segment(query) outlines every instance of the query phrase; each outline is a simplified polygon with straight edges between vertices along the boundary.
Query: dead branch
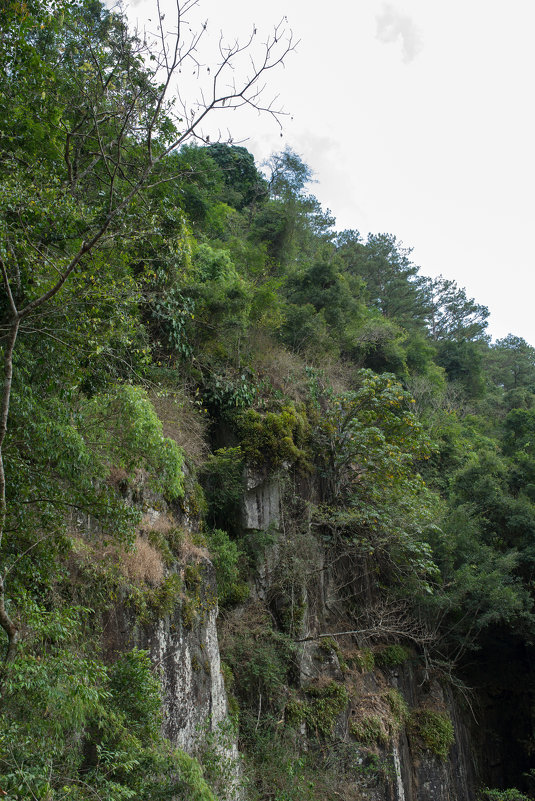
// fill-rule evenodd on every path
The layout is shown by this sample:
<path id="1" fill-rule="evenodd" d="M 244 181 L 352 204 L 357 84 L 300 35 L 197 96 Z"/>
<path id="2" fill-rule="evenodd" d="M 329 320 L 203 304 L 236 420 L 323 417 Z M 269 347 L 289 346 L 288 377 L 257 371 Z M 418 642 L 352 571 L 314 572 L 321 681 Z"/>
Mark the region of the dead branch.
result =
<path id="1" fill-rule="evenodd" d="M 359 637 L 361 643 L 376 641 L 392 641 L 407 640 L 419 646 L 429 645 L 435 641 L 436 637 L 435 633 L 429 630 L 424 623 L 413 616 L 410 612 L 407 604 L 399 601 L 390 601 L 386 599 L 378 602 L 366 609 L 361 618 L 363 622 L 362 626 L 342 631 L 321 633 L 294 640 L 299 643 L 318 640 L 323 638 L 349 636 Z"/>

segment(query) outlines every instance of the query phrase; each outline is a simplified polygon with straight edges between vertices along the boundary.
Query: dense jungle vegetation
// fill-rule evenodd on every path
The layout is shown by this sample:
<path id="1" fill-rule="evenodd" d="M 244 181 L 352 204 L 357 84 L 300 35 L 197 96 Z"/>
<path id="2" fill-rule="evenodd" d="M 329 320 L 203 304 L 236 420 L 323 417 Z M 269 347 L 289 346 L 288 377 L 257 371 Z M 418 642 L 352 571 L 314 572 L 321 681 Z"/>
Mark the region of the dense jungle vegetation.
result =
<path id="1" fill-rule="evenodd" d="M 187 508 L 203 519 L 196 546 L 208 546 L 217 569 L 220 608 L 227 614 L 223 640 L 226 676 L 252 798 L 292 801 L 332 797 L 287 733 L 304 721 L 320 737 L 328 737 L 341 694 L 327 686 L 305 704 L 289 696 L 308 551 L 317 542 L 350 565 L 365 564 L 381 603 L 393 618 L 367 620 L 372 643 L 387 641 L 393 619 L 399 636 L 379 658 L 397 660 L 406 645 L 446 682 L 493 685 L 504 664 L 527 665 L 534 635 L 533 582 L 535 563 L 535 349 L 514 334 L 492 343 L 486 332 L 488 312 L 451 279 L 427 279 L 411 260 L 411 251 L 392 234 L 336 230 L 335 220 L 311 193 L 313 171 L 289 148 L 259 166 L 244 146 L 202 141 L 196 123 L 174 116 L 159 70 L 119 14 L 107 12 L 97 0 L 4 0 L 0 23 L 0 329 L 4 368 L 0 428 L 0 619 L 1 631 L 0 792 L 9 799 L 212 799 L 217 789 L 218 761 L 207 748 L 204 765 L 170 746 L 161 736 L 159 686 L 146 653 L 134 650 L 109 663 L 100 642 L 103 615 L 120 597 L 145 624 L 166 613 L 184 593 L 176 575 L 150 574 L 146 565 L 156 551 L 165 566 L 175 560 L 185 533 L 175 529 L 148 540 L 140 536 L 143 509 L 131 503 L 139 476 L 172 507 Z M 248 576 L 275 533 L 245 537 L 239 519 L 245 465 L 284 474 L 286 509 L 295 547 L 280 564 L 278 612 L 271 617 L 252 610 L 237 633 L 229 613 L 248 598 Z M 522 782 L 534 741 L 527 712 L 517 731 L 512 721 L 519 696 L 533 700 L 534 673 L 520 668 L 520 683 L 503 677 L 513 785 Z M 362 742 L 381 735 L 354 730 Z M 399 719 L 406 713 L 393 696 Z M 314 476 L 315 491 L 303 491 Z"/>

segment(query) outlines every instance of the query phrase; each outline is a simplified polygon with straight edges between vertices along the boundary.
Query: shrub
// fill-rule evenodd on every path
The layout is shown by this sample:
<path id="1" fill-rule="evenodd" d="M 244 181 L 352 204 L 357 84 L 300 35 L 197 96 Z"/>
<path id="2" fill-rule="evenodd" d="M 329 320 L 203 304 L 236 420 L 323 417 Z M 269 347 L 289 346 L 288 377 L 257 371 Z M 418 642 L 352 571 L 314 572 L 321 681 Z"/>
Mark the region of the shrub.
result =
<path id="1" fill-rule="evenodd" d="M 329 655 L 333 653 L 337 656 L 340 668 L 344 672 L 348 670 L 348 666 L 340 647 L 337 641 L 331 637 L 326 637 L 319 640 L 318 649 L 324 653 Z"/>
<path id="2" fill-rule="evenodd" d="M 170 521 L 164 520 L 151 526 L 147 531 L 147 540 L 152 546 L 158 550 L 165 565 L 169 567 L 177 560 L 177 556 L 186 540 L 186 533 Z"/>
<path id="3" fill-rule="evenodd" d="M 100 451 L 101 455 L 116 467 L 126 470 L 129 476 L 133 476 L 136 469 L 144 468 L 148 471 L 151 484 L 155 490 L 161 492 L 170 500 L 182 497 L 184 492 L 184 459 L 182 451 L 174 440 L 164 437 L 162 425 L 146 392 L 141 388 L 122 384 L 114 393 L 103 396 L 96 396 L 87 403 L 84 412 L 83 425 L 92 427 L 94 431 L 94 447 Z"/>
<path id="4" fill-rule="evenodd" d="M 350 733 L 360 742 L 369 746 L 376 744 L 383 746 L 387 745 L 389 741 L 400 729 L 405 723 L 409 715 L 408 707 L 401 693 L 396 688 L 390 688 L 380 693 L 364 695 L 358 702 L 358 706 L 352 710 L 352 714 L 349 726 Z"/>
<path id="5" fill-rule="evenodd" d="M 305 691 L 310 700 L 291 699 L 286 706 L 286 718 L 289 724 L 295 726 L 305 721 L 308 731 L 319 737 L 327 738 L 332 736 L 337 716 L 344 710 L 348 703 L 349 699 L 348 693 L 344 685 L 332 680 L 330 683 L 315 686 L 310 684 Z"/>
<path id="6" fill-rule="evenodd" d="M 503 790 L 483 788 L 478 795 L 478 801 L 530 801 L 528 797 L 515 788 L 511 788 Z"/>
<path id="7" fill-rule="evenodd" d="M 389 737 L 388 734 L 388 729 L 384 721 L 379 715 L 371 715 L 369 716 L 364 716 L 357 720 L 351 721 L 349 725 L 350 733 L 360 742 L 369 746 L 376 744 L 387 745 Z"/>
<path id="8" fill-rule="evenodd" d="M 141 623 L 149 623 L 168 616 L 173 612 L 180 598 L 182 587 L 182 582 L 180 578 L 177 574 L 172 574 L 164 578 L 159 585 L 153 588 L 142 590 L 134 586 L 130 587 L 129 601 L 133 606 Z"/>
<path id="9" fill-rule="evenodd" d="M 231 540 L 226 532 L 220 529 L 214 529 L 206 534 L 207 543 L 212 562 L 215 568 L 219 603 L 223 606 L 242 602 L 247 599 L 249 592 L 248 585 L 240 579 L 239 562 L 244 557 L 237 544 Z"/>
<path id="10" fill-rule="evenodd" d="M 375 666 L 375 657 L 373 652 L 369 649 L 363 649 L 352 653 L 347 657 L 347 661 L 350 667 L 356 666 L 361 672 L 365 673 L 373 671 Z"/>
<path id="11" fill-rule="evenodd" d="M 389 668 L 395 667 L 404 663 L 410 656 L 409 652 L 402 646 L 398 644 L 394 644 L 385 647 L 375 652 L 374 656 L 375 660 L 375 663 L 378 667 Z"/>
<path id="12" fill-rule="evenodd" d="M 396 731 L 403 726 L 409 717 L 409 709 L 407 704 L 400 692 L 395 688 L 391 688 L 384 693 L 384 697 L 388 704 L 389 705 L 392 717 L 392 726 Z"/>
<path id="13" fill-rule="evenodd" d="M 297 463 L 303 466 L 308 466 L 308 458 L 305 448 L 309 425 L 305 415 L 298 412 L 293 405 L 286 405 L 279 413 L 269 412 L 262 414 L 251 409 L 240 415 L 238 423 L 242 449 L 248 462 L 254 465 L 264 465 L 267 461 L 273 468 L 280 467 L 284 462 Z"/>
<path id="14" fill-rule="evenodd" d="M 203 401 L 210 409 L 215 417 L 230 418 L 239 410 L 246 409 L 256 400 L 257 388 L 245 372 L 234 375 L 231 373 L 223 375 L 212 374 L 203 389 Z"/>
<path id="15" fill-rule="evenodd" d="M 198 761 L 181 750 L 176 753 L 176 759 L 179 771 L 178 786 L 175 788 L 183 793 L 180 797 L 186 798 L 190 801 L 216 801 L 215 797 L 204 778 L 202 768 Z"/>
<path id="16" fill-rule="evenodd" d="M 207 523 L 214 528 L 224 529 L 237 535 L 241 527 L 241 507 L 244 491 L 244 463 L 242 449 L 238 448 L 223 448 L 215 451 L 207 461 L 202 471 L 201 476 L 207 504 Z"/>
<path id="17" fill-rule="evenodd" d="M 131 651 L 120 655 L 110 669 L 110 689 L 112 693 L 114 704 L 128 716 L 129 724 L 136 733 L 142 736 L 154 738 L 158 733 L 160 722 L 160 685 L 158 679 L 152 674 L 150 658 L 147 652 L 135 648 Z"/>
<path id="18" fill-rule="evenodd" d="M 450 748 L 454 741 L 454 730 L 451 720 L 446 712 L 423 707 L 411 710 L 408 726 L 408 732 L 412 743 L 418 748 L 423 748 L 431 751 L 443 760 L 447 758 Z"/>
<path id="19" fill-rule="evenodd" d="M 279 713 L 283 705 L 289 673 L 294 661 L 295 645 L 289 637 L 273 629 L 271 616 L 261 604 L 251 604 L 244 610 L 228 619 L 221 633 L 221 649 L 223 657 L 230 667 L 235 678 L 235 689 L 242 704 L 242 710 L 250 706 L 256 713 L 260 697 L 263 711 Z"/>

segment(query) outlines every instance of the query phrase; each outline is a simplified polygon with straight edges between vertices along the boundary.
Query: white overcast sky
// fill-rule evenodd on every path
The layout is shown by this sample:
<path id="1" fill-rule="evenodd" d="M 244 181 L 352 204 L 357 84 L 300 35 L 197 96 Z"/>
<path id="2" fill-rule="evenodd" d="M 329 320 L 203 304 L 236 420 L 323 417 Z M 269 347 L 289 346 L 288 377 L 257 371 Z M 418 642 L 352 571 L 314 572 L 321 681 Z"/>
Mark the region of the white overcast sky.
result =
<path id="1" fill-rule="evenodd" d="M 304 0 L 200 0 L 191 20 L 208 20 L 208 44 L 216 45 L 220 29 L 230 38 L 246 35 L 254 23 L 262 41 L 275 23 L 285 17 L 300 43 L 281 69 L 269 75 L 267 95 L 279 93 L 280 101 L 291 116 L 284 120 L 283 135 L 268 116 L 231 114 L 232 133 L 261 161 L 287 145 L 299 153 L 314 171 L 317 183 L 310 188 L 324 205 L 332 210 L 339 229 L 392 233 L 413 250 L 412 258 L 426 276 L 442 275 L 454 279 L 491 312 L 489 331 L 495 339 L 513 332 L 535 345 L 534 291 L 535 287 L 535 169 L 534 48 L 535 0 L 391 0 L 331 0 L 320 5 Z M 133 0 L 129 13 L 131 21 L 154 18 L 156 0 Z M 172 28 L 172 1 L 160 0 L 166 8 L 166 20 Z M 219 118 L 211 133 L 216 135 Z"/>

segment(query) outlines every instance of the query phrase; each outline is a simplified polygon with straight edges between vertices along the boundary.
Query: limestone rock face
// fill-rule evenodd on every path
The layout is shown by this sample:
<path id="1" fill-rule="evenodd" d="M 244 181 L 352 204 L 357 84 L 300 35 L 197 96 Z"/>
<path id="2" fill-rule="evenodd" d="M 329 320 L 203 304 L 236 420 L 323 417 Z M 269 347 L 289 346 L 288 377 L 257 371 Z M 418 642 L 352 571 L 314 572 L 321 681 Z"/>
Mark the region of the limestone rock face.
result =
<path id="1" fill-rule="evenodd" d="M 264 471 L 247 469 L 246 476 L 246 490 L 243 502 L 243 520 L 244 528 L 256 530 L 266 530 L 271 527 L 278 528 L 280 521 L 280 492 L 278 480 Z"/>
<path id="2" fill-rule="evenodd" d="M 175 746 L 194 754 L 197 745 L 209 731 L 216 732 L 228 713 L 227 700 L 221 669 L 216 625 L 217 607 L 214 568 L 206 557 L 194 565 L 198 581 L 198 589 L 193 599 L 179 599 L 172 613 L 148 623 L 139 623 L 130 609 L 121 604 L 117 605 L 105 621 L 104 630 L 105 646 L 111 660 L 114 654 L 135 647 L 149 651 L 156 672 L 160 677 L 162 692 L 163 733 Z"/>
<path id="3" fill-rule="evenodd" d="M 227 715 L 227 700 L 220 668 L 220 658 L 216 627 L 215 580 L 212 565 L 207 561 L 199 566 L 200 594 L 198 600 L 198 609 L 193 611 L 193 619 L 185 618 L 179 605 L 172 615 L 157 621 L 154 626 L 146 628 L 143 638 L 161 678 L 163 707 L 163 730 L 166 737 L 174 744 L 188 752 L 194 751 L 196 743 L 208 730 L 215 731 Z"/>
<path id="4" fill-rule="evenodd" d="M 218 612 L 215 570 L 205 550 L 191 545 L 183 555 L 165 572 L 169 575 L 176 574 L 180 579 L 182 589 L 174 604 L 172 611 L 162 615 L 156 612 L 153 620 L 140 622 L 131 608 L 127 604 L 119 602 L 104 621 L 104 646 L 111 661 L 114 654 L 136 647 L 148 651 L 162 687 L 163 733 L 173 745 L 193 755 L 209 732 L 215 734 L 214 743 L 218 742 L 218 732 L 228 715 L 228 706 L 221 668 L 216 622 Z M 132 502 L 142 507 L 145 530 L 162 530 L 170 526 L 178 526 L 187 533 L 195 530 L 196 522 L 185 513 L 172 509 L 140 482 Z M 230 758 L 237 758 L 237 746 L 226 737 L 222 747 Z"/>
<path id="5" fill-rule="evenodd" d="M 347 565 L 329 559 L 328 549 L 311 536 L 304 555 L 313 581 L 305 580 L 299 591 L 302 603 L 297 683 L 305 694 L 308 685 L 333 682 L 347 687 L 349 702 L 333 723 L 336 741 L 353 749 L 356 771 L 347 778 L 342 798 L 364 801 L 474 801 L 476 780 L 468 712 L 462 710 L 452 692 L 438 682 L 423 681 L 416 659 L 388 669 L 343 662 L 349 651 L 363 648 L 357 637 L 337 638 L 338 650 L 319 646 L 318 634 L 351 629 L 344 601 L 349 587 L 364 610 L 375 602 L 372 580 L 366 563 Z M 163 733 L 173 744 L 191 754 L 196 754 L 209 734 L 227 765 L 233 765 L 225 790 L 228 799 L 247 801 L 240 783 L 240 761 L 235 741 L 219 735 L 229 713 L 221 669 L 216 623 L 217 611 L 215 572 L 208 556 L 197 549 L 169 569 L 181 576 L 183 591 L 172 612 L 142 625 L 125 605 L 118 604 L 105 622 L 105 644 L 110 653 L 136 647 L 148 650 L 162 685 Z M 399 691 L 409 708 L 428 707 L 445 711 L 455 728 L 455 742 L 445 760 L 413 742 L 404 726 L 386 741 L 362 748 L 351 731 L 352 715 L 359 714 L 359 704 L 376 703 L 379 714 L 389 690 Z M 249 470 L 246 475 L 246 489 L 242 506 L 244 528 L 250 532 L 273 531 L 273 539 L 251 579 L 251 598 L 270 604 L 275 614 L 273 582 L 279 562 L 293 545 L 282 529 L 280 481 L 266 471 Z M 143 506 L 150 524 L 157 527 L 170 511 L 145 496 Z M 194 527 L 195 522 L 186 517 L 180 519 L 181 528 Z M 307 731 L 304 723 L 300 735 L 306 748 Z M 373 765 L 378 762 L 384 767 L 379 774 Z"/>
<path id="6" fill-rule="evenodd" d="M 470 734 L 471 717 L 469 711 L 461 710 L 458 699 L 454 697 L 450 689 L 433 680 L 428 686 L 422 680 L 419 673 L 408 663 L 392 674 L 392 681 L 398 685 L 409 702 L 415 706 L 426 705 L 444 710 L 451 720 L 454 730 L 454 741 L 447 758 L 443 760 L 427 749 L 419 750 L 408 739 L 404 732 L 400 738 L 399 753 L 401 768 L 401 774 L 405 795 L 405 801 L 474 801 L 476 794 L 476 773 L 475 756 Z"/>

